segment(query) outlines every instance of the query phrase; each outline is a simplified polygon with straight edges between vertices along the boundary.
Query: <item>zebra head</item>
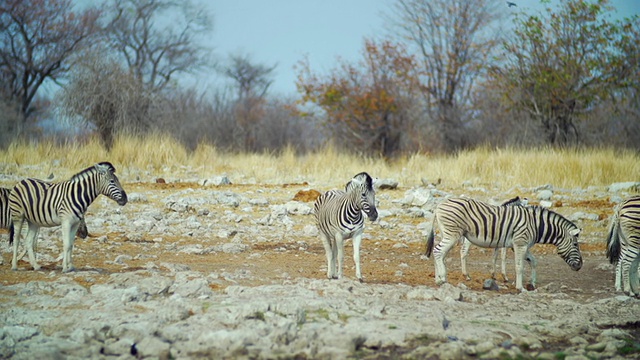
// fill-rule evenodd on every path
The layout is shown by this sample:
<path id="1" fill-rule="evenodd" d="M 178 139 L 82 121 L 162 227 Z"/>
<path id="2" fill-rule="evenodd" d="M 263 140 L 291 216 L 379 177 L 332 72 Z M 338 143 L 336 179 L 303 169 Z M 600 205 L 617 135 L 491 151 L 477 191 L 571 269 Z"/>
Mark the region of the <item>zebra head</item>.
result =
<path id="1" fill-rule="evenodd" d="M 98 185 L 100 193 L 110 198 L 118 203 L 118 205 L 123 206 L 128 202 L 127 194 L 120 184 L 119 180 L 115 174 L 115 168 L 110 162 L 102 162 L 95 165 L 94 167 L 97 171 L 99 178 Z"/>
<path id="2" fill-rule="evenodd" d="M 581 253 L 579 247 L 578 236 L 581 231 L 576 225 L 567 220 L 566 221 L 567 225 L 560 230 L 560 235 L 562 238 L 558 244 L 558 253 L 573 270 L 576 271 L 580 270 L 583 264 Z"/>
<path id="3" fill-rule="evenodd" d="M 349 192 L 358 191 L 360 194 L 360 200 L 359 204 L 360 208 L 368 217 L 370 221 L 374 221 L 378 218 L 378 214 L 375 203 L 375 192 L 373 186 L 373 180 L 370 175 L 365 172 L 361 172 L 353 177 L 346 185 L 346 191 Z"/>

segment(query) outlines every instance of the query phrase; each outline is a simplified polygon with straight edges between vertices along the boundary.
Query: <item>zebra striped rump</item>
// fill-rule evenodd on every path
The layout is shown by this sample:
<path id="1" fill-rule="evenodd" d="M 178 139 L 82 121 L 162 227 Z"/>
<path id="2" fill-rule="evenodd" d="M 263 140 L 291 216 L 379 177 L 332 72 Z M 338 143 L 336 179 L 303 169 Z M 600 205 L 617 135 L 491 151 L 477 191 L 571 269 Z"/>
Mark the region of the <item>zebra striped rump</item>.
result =
<path id="1" fill-rule="evenodd" d="M 640 280 L 638 277 L 638 268 L 640 261 L 640 196 L 635 196 L 627 199 L 616 207 L 610 222 L 607 240 L 606 256 L 612 264 L 616 264 L 615 285 L 616 291 L 623 291 L 631 295 L 640 297 Z"/>

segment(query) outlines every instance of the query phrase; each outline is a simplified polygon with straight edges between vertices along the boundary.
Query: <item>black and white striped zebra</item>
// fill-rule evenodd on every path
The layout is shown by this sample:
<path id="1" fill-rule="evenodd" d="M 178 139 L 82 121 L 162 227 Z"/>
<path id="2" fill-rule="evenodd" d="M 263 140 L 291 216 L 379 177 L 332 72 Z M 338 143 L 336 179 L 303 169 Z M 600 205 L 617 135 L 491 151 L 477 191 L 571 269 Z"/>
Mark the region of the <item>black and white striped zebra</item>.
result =
<path id="1" fill-rule="evenodd" d="M 337 190 L 331 190 L 321 195 L 316 201 L 314 206 L 318 229 L 325 248 L 327 260 L 327 277 L 340 279 L 343 274 L 344 252 L 344 241 L 350 237 L 353 241 L 353 254 L 356 270 L 356 277 L 361 281 L 363 280 L 360 265 L 360 246 L 364 229 L 364 219 L 363 212 L 367 215 L 370 221 L 375 221 L 378 215 L 375 203 L 375 193 L 371 176 L 363 172 L 356 175 L 346 184 L 345 191 Z"/>
<path id="2" fill-rule="evenodd" d="M 28 227 L 25 244 L 31 264 L 36 271 L 40 269 L 34 254 L 34 246 L 40 227 L 50 227 L 62 225 L 63 251 L 63 272 L 73 271 L 72 255 L 74 236 L 89 205 L 101 194 L 108 196 L 122 206 L 127 203 L 127 195 L 115 174 L 115 169 L 111 163 L 101 162 L 76 174 L 68 180 L 57 183 L 50 183 L 35 179 L 26 179 L 19 182 L 12 190 L 9 197 L 9 204 L 13 226 L 10 230 L 10 241 L 13 245 L 12 269 L 17 271 L 18 249 L 23 223 L 27 221 Z"/>
<path id="3" fill-rule="evenodd" d="M 523 284 L 524 263 L 528 249 L 537 243 L 557 245 L 558 253 L 573 270 L 578 271 L 582 266 L 582 258 L 579 247 L 578 240 L 580 229 L 574 224 L 559 214 L 548 209 L 536 206 L 495 206 L 467 198 L 453 198 L 444 201 L 436 208 L 433 226 L 427 240 L 427 257 L 433 250 L 435 263 L 435 276 L 436 284 L 441 285 L 447 281 L 444 259 L 449 250 L 464 237 L 477 246 L 495 248 L 512 246 L 515 254 L 516 278 L 516 288 L 524 291 Z M 434 250 L 434 234 L 436 223 L 439 227 L 442 238 Z"/>
<path id="4" fill-rule="evenodd" d="M 468 256 L 469 250 L 472 243 L 465 238 L 460 251 L 462 272 L 467 280 L 472 280 L 468 273 L 466 265 L 466 259 Z M 537 261 L 530 251 L 527 251 L 526 260 L 531 265 L 531 285 L 535 287 L 537 279 L 537 275 L 536 271 Z M 502 203 L 501 206 L 528 206 L 528 199 L 517 196 L 516 197 L 508 200 Z M 509 247 L 501 247 L 501 270 L 504 282 L 509 282 L 506 272 L 506 257 Z M 496 272 L 498 253 L 498 248 L 494 249 L 491 278 L 496 279 Z"/>
<path id="5" fill-rule="evenodd" d="M 638 266 L 640 262 L 640 196 L 635 196 L 627 199 L 617 206 L 611 220 L 608 233 L 606 255 L 611 263 L 616 265 L 615 285 L 616 291 L 623 291 L 633 296 L 640 296 L 640 282 L 638 276 Z"/>
<path id="6" fill-rule="evenodd" d="M 4 188 L 0 188 L 0 228 L 6 229 L 10 229 L 12 225 L 10 210 L 9 205 L 9 195 L 12 189 Z M 88 235 L 88 230 L 86 226 L 85 218 L 81 218 L 79 226 L 76 235 L 84 240 Z M 24 257 L 27 252 L 26 247 L 18 257 L 18 261 Z M 34 248 L 37 248 L 37 239 L 34 239 Z M 3 264 L 3 259 L 0 257 L 0 264 Z"/>

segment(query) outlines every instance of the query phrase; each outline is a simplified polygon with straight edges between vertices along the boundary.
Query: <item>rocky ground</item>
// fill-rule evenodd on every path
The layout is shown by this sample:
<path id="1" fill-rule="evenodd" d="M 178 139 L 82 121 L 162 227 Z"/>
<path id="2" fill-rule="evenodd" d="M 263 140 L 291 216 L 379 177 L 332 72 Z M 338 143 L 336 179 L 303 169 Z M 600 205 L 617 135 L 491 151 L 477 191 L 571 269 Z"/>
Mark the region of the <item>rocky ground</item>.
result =
<path id="1" fill-rule="evenodd" d="M 61 243 L 59 229 L 41 229 L 37 255 L 43 270 L 34 272 L 26 261 L 19 262 L 19 271 L 10 271 L 11 256 L 5 239 L 0 247 L 5 265 L 0 266 L 0 358 L 277 358 L 463 358 L 619 358 L 640 356 L 640 300 L 614 291 L 613 268 L 604 257 L 606 226 L 614 205 L 634 190 L 634 183 L 584 189 L 528 188 L 517 187 L 505 192 L 472 183 L 405 186 L 377 191 L 379 221 L 367 223 L 362 248 L 363 283 L 356 281 L 349 241 L 344 280 L 327 280 L 325 257 L 311 213 L 313 193 L 330 189 L 312 184 L 228 184 L 225 178 L 184 180 L 168 178 L 164 184 L 140 176 L 121 179 L 129 195 L 130 202 L 124 208 L 101 196 L 86 214 L 90 237 L 76 241 L 73 257 L 77 272 L 61 274 Z M 521 293 L 514 290 L 512 253 L 509 258 L 510 281 L 498 280 L 499 290 L 483 290 L 483 283 L 490 278 L 492 251 L 473 247 L 468 260 L 472 281 L 461 277 L 458 247 L 447 258 L 450 285 L 435 286 L 433 260 L 424 257 L 424 238 L 431 226 L 432 211 L 444 197 L 461 194 L 496 203 L 517 195 L 528 197 L 531 204 L 543 204 L 571 219 L 584 229 L 580 242 L 585 264 L 579 272 L 572 271 L 551 247 L 537 245 L 532 249 L 539 262 L 537 290 Z M 0 186 L 10 186 L 15 179 L 1 178 Z"/>

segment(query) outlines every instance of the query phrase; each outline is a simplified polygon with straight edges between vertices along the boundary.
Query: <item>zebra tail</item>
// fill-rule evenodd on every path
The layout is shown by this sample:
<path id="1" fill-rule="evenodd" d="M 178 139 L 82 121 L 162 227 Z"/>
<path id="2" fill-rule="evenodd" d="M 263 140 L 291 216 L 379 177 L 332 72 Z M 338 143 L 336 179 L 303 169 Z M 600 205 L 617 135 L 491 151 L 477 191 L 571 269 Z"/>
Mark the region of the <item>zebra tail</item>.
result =
<path id="1" fill-rule="evenodd" d="M 432 228 L 429 234 L 427 239 L 426 250 L 425 254 L 427 257 L 428 258 L 431 256 L 434 245 L 434 241 L 435 235 L 433 228 Z"/>
<path id="2" fill-rule="evenodd" d="M 609 229 L 607 240 L 606 256 L 609 260 L 611 264 L 616 264 L 619 258 L 620 254 L 620 246 L 619 223 L 618 212 L 616 211 L 613 216 L 610 224 Z"/>
<path id="3" fill-rule="evenodd" d="M 12 245 L 14 240 L 14 226 L 12 222 L 11 223 L 9 229 L 9 245 Z"/>

